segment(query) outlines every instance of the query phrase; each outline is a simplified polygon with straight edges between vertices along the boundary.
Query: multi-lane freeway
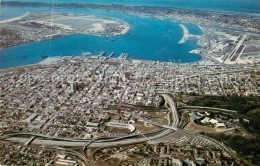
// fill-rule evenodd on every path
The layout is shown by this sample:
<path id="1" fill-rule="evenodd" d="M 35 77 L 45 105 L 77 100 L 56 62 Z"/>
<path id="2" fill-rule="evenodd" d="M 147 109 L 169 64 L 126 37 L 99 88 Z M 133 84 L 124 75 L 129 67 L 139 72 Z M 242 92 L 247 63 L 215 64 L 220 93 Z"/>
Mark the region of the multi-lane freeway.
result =
<path id="1" fill-rule="evenodd" d="M 162 94 L 162 95 L 165 100 L 165 102 L 169 104 L 173 119 L 172 117 L 172 123 L 171 127 L 177 128 L 176 129 L 177 131 L 178 127 L 180 120 L 179 122 L 179 117 L 177 109 L 176 104 L 171 97 L 167 94 Z"/>
<path id="2" fill-rule="evenodd" d="M 235 155 L 231 152 L 222 144 L 210 138 L 204 136 L 198 135 L 193 134 L 178 128 L 180 122 L 180 118 L 177 109 L 176 104 L 172 98 L 167 94 L 162 94 L 163 99 L 164 98 L 166 106 L 169 106 L 171 117 L 169 125 L 166 125 L 154 122 L 150 120 L 146 121 L 151 124 L 162 127 L 162 129 L 152 132 L 148 133 L 139 133 L 123 137 L 115 138 L 102 139 L 86 140 L 63 138 L 59 138 L 42 135 L 27 133 L 4 134 L 0 138 L 0 140 L 4 141 L 13 142 L 17 142 L 25 144 L 30 144 L 42 146 L 51 146 L 55 147 L 59 146 L 64 147 L 64 146 L 69 147 L 84 147 L 83 151 L 88 147 L 105 147 L 120 146 L 130 144 L 134 144 L 149 141 L 149 143 L 157 143 L 161 142 L 170 141 L 169 138 L 174 135 L 175 131 L 179 133 L 176 135 L 184 135 L 184 137 L 177 138 L 179 143 L 185 139 L 186 141 L 188 137 L 193 138 L 198 138 L 204 140 L 204 141 L 215 145 L 227 153 L 232 157 L 236 159 Z M 20 137 L 25 135 L 31 136 L 30 138 Z M 174 141 L 174 137 L 170 139 Z"/>

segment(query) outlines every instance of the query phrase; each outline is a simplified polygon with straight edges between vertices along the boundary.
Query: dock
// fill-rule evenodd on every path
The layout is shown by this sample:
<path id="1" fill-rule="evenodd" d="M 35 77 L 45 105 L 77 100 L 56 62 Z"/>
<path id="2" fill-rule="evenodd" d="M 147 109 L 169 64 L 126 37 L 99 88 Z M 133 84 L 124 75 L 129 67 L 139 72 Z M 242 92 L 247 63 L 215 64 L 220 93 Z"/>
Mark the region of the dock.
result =
<path id="1" fill-rule="evenodd" d="M 107 55 L 106 54 L 106 52 L 105 51 L 101 51 L 98 55 L 100 57 Z"/>
<path id="2" fill-rule="evenodd" d="M 113 52 L 109 54 L 108 58 L 112 58 L 115 54 L 115 52 Z"/>
<path id="3" fill-rule="evenodd" d="M 121 60 L 126 60 L 129 55 L 130 54 L 124 53 L 120 54 L 121 55 L 117 58 Z"/>

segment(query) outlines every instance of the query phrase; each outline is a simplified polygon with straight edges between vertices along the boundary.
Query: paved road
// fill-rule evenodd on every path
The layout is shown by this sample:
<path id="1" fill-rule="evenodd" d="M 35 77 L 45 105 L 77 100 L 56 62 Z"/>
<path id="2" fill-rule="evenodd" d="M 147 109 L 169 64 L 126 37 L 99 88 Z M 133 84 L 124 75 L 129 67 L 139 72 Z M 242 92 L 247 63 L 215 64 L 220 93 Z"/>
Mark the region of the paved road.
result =
<path id="1" fill-rule="evenodd" d="M 171 126 L 176 128 L 176 130 L 178 126 L 180 121 L 179 120 L 179 116 L 177 110 L 176 104 L 171 97 L 167 94 L 162 94 L 162 95 L 164 98 L 166 102 L 167 103 L 169 104 L 173 119 L 172 117 L 172 124 Z"/>
<path id="2" fill-rule="evenodd" d="M 199 137 L 203 139 L 211 142 L 218 147 L 227 153 L 235 159 L 237 159 L 234 154 L 227 149 L 224 145 L 213 139 L 203 136 L 199 135 L 195 135 L 183 130 L 177 128 L 180 122 L 179 115 L 177 111 L 176 103 L 173 100 L 168 94 L 162 94 L 166 102 L 170 107 L 171 112 L 172 116 L 172 123 L 169 125 L 165 125 L 150 121 L 149 122 L 157 125 L 166 129 L 164 129 L 146 134 L 137 134 L 130 136 L 109 139 L 89 140 L 66 139 L 59 138 L 59 139 L 52 137 L 35 134 L 27 133 L 18 133 L 0 136 L 0 140 L 15 142 L 24 143 L 28 142 L 31 138 L 27 138 L 17 137 L 20 135 L 24 135 L 37 136 L 38 138 L 32 140 L 32 144 L 37 145 L 53 146 L 58 147 L 56 146 L 84 147 L 88 146 L 89 147 L 105 147 L 120 146 L 130 144 L 134 144 L 149 141 L 149 142 L 154 141 L 155 143 L 159 141 L 159 142 L 173 133 L 173 131 L 176 131 L 190 135 L 192 137 Z M 78 154 L 84 161 L 87 158 Z"/>
<path id="3" fill-rule="evenodd" d="M 180 108 L 179 109 L 187 108 L 188 109 L 204 109 L 218 111 L 226 112 L 231 113 L 237 113 L 237 111 L 225 109 L 219 108 L 210 107 L 196 106 L 183 106 Z"/>

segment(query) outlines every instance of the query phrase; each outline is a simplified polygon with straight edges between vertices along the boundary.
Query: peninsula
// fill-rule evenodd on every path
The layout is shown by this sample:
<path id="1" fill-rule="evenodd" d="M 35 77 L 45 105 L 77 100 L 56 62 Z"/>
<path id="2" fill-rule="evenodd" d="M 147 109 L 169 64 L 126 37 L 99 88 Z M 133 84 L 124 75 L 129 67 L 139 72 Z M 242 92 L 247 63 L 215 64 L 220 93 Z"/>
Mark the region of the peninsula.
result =
<path id="1" fill-rule="evenodd" d="M 36 41 L 40 41 L 62 36 L 73 34 L 81 34 L 101 36 L 111 36 L 123 34 L 127 32 L 130 28 L 128 24 L 122 20 L 118 20 L 113 18 L 102 18 L 92 15 L 76 15 L 65 13 L 40 13 L 27 13 L 23 16 L 0 22 L 0 37 L 1 39 L 0 44 L 0 48 L 17 45 L 19 44 Z"/>

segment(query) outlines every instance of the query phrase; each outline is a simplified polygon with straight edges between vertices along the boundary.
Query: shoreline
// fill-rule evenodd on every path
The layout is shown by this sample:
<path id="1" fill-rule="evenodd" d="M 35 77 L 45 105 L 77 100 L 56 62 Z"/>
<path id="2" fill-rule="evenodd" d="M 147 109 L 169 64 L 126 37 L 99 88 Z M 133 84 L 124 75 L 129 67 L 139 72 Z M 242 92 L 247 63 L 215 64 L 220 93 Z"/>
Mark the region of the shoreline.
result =
<path id="1" fill-rule="evenodd" d="M 204 30 L 200 25 L 196 24 L 194 25 L 196 25 L 200 28 L 203 33 L 202 35 L 194 35 L 190 34 L 188 28 L 180 22 L 179 26 L 181 27 L 183 31 L 183 35 L 181 40 L 177 43 L 181 44 L 184 43 L 188 40 L 189 37 L 196 37 L 198 38 L 198 42 L 197 45 L 202 46 L 199 41 L 203 38 L 204 34 Z M 195 61 L 191 62 L 181 62 L 179 63 L 177 62 L 173 64 L 182 65 L 189 64 L 204 63 L 208 61 L 206 61 L 207 57 L 205 55 L 205 50 L 202 48 L 197 48 L 192 50 L 188 53 L 196 54 L 200 56 L 200 60 Z M 128 32 L 131 28 L 129 24 L 122 20 L 119 21 L 124 23 L 124 28 L 121 32 L 121 33 L 114 34 L 115 36 L 118 35 L 122 35 Z M 62 36 L 55 36 L 51 38 L 53 38 L 60 37 L 64 37 Z M 151 60 L 141 59 L 142 60 L 146 61 L 150 61 Z M 167 61 L 161 61 L 167 63 L 169 62 Z M 103 36 L 101 35 L 94 35 L 97 36 Z M 40 62 L 34 64 L 36 64 L 42 62 L 41 60 Z M 68 35 L 72 35 L 74 34 L 70 34 Z M 153 60 L 151 61 L 155 61 L 157 60 Z M 42 60 L 45 61 L 45 60 L 46 59 Z M 21 17 L 20 15 L 20 17 L 19 20 Z M 27 14 L 29 14 L 28 12 Z M 103 18 L 102 16 L 101 18 Z M 66 34 L 65 36 L 67 36 Z M 48 40 L 47 38 L 46 40 Z M 12 47 L 11 45 L 10 47 Z M 48 58 L 50 58 L 49 56 Z M 19 67 L 18 65 L 17 67 Z M 7 67 L 6 69 L 8 69 Z"/>
<path id="2" fill-rule="evenodd" d="M 39 65 L 47 65 L 52 64 L 58 62 L 64 58 L 70 59 L 73 60 L 73 58 L 87 58 L 82 56 L 76 55 L 78 56 L 69 55 L 65 55 L 67 56 L 58 56 L 48 57 L 38 62 L 30 64 L 5 68 L 0 69 L 0 75 L 3 72 L 8 72 L 10 70 L 19 70 L 21 68 L 33 67 Z M 170 63 L 174 65 L 177 65 L 184 66 L 188 64 L 191 65 L 193 64 L 206 63 L 203 56 L 200 57 L 202 57 L 201 60 L 192 62 L 179 62 L 163 61 L 153 60 L 139 59 L 127 58 L 127 60 L 135 60 L 147 62 L 151 62 L 158 63 L 156 62 L 163 63 Z M 91 54 L 93 55 L 90 56 L 98 57 L 98 55 Z M 116 58 L 110 58 L 112 59 L 116 59 L 119 57 L 114 57 Z"/>
<path id="3" fill-rule="evenodd" d="M 33 67 L 37 65 L 44 65 L 51 64 L 57 62 L 61 60 L 62 56 L 56 56 L 52 57 L 48 57 L 45 59 L 39 62 L 25 65 L 17 66 L 6 68 L 4 68 L 0 69 L 0 74 L 4 72 L 10 72 L 14 70 L 17 70 L 30 67 Z M 67 57 L 74 57 L 72 56 L 64 56 Z"/>
<path id="4" fill-rule="evenodd" d="M 189 37 L 189 32 L 188 28 L 184 25 L 183 24 L 179 24 L 179 25 L 182 29 L 183 31 L 183 35 L 181 39 L 178 43 L 181 44 L 185 43 L 188 39 Z"/>
<path id="5" fill-rule="evenodd" d="M 258 16 L 254 15 L 250 15 L 246 13 L 236 13 L 226 11 L 212 10 L 192 9 L 184 8 L 180 8 L 161 6 L 139 6 L 131 5 L 133 6 L 125 5 L 111 5 L 91 4 L 85 3 L 87 4 L 75 3 L 57 3 L 54 7 L 65 8 L 69 6 L 72 8 L 80 8 L 95 9 L 99 9 L 109 11 L 113 11 L 131 13 L 140 13 L 165 16 L 184 17 L 182 18 L 191 23 L 195 24 L 202 21 L 206 24 L 210 23 L 216 25 L 225 26 L 227 27 L 232 26 L 237 28 L 254 30 L 259 32 L 259 27 L 254 23 L 258 20 Z M 11 1 L 9 2 L 2 2 L 3 7 L 4 6 L 31 7 L 53 7 L 53 3 L 37 2 L 23 2 Z M 243 21 L 239 21 L 235 18 L 239 16 L 241 19 L 239 20 L 247 20 L 247 25 Z"/>
<path id="6" fill-rule="evenodd" d="M 49 40 L 58 37 L 63 37 L 63 36 L 80 34 L 92 36 L 101 36 L 110 37 L 115 36 L 122 35 L 128 32 L 131 28 L 127 22 L 120 19 L 109 18 L 86 14 L 84 15 L 76 15 L 78 14 L 70 15 L 65 15 L 61 12 L 55 13 L 55 21 L 58 20 L 57 22 L 52 22 L 47 18 L 52 14 L 48 12 L 28 12 L 21 16 L 2 21 L 0 21 L 1 25 L 0 26 L 4 30 L 0 35 L 3 39 L 0 43 L 0 49 L 11 47 L 22 44 L 34 42 L 43 41 Z M 72 19 L 80 19 L 87 25 L 83 28 L 76 24 L 58 22 L 63 18 Z M 55 30 L 52 30 L 51 26 L 55 26 Z M 28 24 L 33 26 L 25 26 Z M 19 25 L 19 29 L 15 28 Z M 112 31 L 108 28 L 112 27 Z M 35 31 L 38 33 L 33 33 Z M 8 33 L 4 32 L 7 31 Z M 87 23 L 90 22 L 90 24 Z"/>
<path id="7" fill-rule="evenodd" d="M 28 12 L 23 15 L 12 18 L 5 20 L 0 21 L 0 24 L 4 24 L 16 21 L 18 21 L 26 17 L 31 13 L 29 12 Z"/>
<path id="8" fill-rule="evenodd" d="M 203 48 L 202 40 L 205 39 L 205 30 L 200 26 L 202 25 L 197 25 L 200 30 L 202 31 L 202 35 L 193 35 L 193 37 L 196 37 L 198 39 L 197 44 L 197 45 L 201 47 L 202 48 L 197 48 L 190 51 L 189 53 L 194 54 L 199 54 L 202 58 L 203 59 L 206 57 L 202 54 L 205 53 L 202 51 L 205 51 Z"/>
<path id="9" fill-rule="evenodd" d="M 200 54 L 201 48 L 197 48 L 195 49 L 190 51 L 189 53 L 193 53 L 198 54 L 201 58 L 201 59 L 196 61 L 190 62 L 179 62 L 161 61 L 159 62 L 166 63 L 172 63 L 175 65 L 181 65 L 194 64 L 203 63 L 207 62 L 204 60 L 206 59 L 205 56 L 201 55 L 203 54 L 201 52 Z M 47 57 L 47 58 L 35 63 L 26 65 L 18 66 L 7 68 L 0 69 L 0 71 L 3 70 L 13 69 L 23 67 L 35 65 L 44 64 L 54 63 L 58 60 L 59 60 L 64 56 L 58 56 L 60 55 L 52 57 Z M 186 37 L 186 41 L 190 36 L 192 34 L 189 34 L 188 28 L 182 24 L 180 26 L 185 28 L 187 30 L 184 36 Z M 131 29 L 129 24 L 125 24 L 125 31 L 121 31 L 125 33 L 120 33 L 123 34 L 124 34 L 128 32 Z M 128 58 L 131 60 L 137 60 L 157 62 L 157 60 L 138 59 L 136 59 Z M 194 35 L 194 37 L 198 37 L 198 39 L 202 38 L 203 35 Z M 68 55 L 65 57 L 75 57 L 72 55 Z M 69 34 L 72 35 L 77 35 L 77 34 Z M 58 37 L 62 37 L 64 36 L 60 36 Z M 121 35 L 119 34 L 117 34 L 117 35 Z M 102 35 L 97 35 L 100 36 Z M 55 38 L 57 37 L 52 37 Z M 83 33 L 82 35 L 84 35 Z M 65 36 L 67 36 L 66 34 Z M 12 47 L 11 45 L 10 47 Z"/>
<path id="10" fill-rule="evenodd" d="M 201 60 L 197 61 L 197 63 L 203 63 L 207 62 L 205 61 L 207 57 L 205 55 L 206 50 L 205 49 L 202 42 L 203 42 L 204 39 L 205 41 L 205 31 L 203 27 L 200 26 L 202 25 L 194 24 L 194 25 L 198 26 L 198 28 L 202 31 L 202 35 L 196 35 L 190 34 L 188 28 L 184 25 L 182 24 L 178 25 L 182 28 L 183 32 L 184 33 L 182 39 L 177 43 L 181 44 L 185 43 L 188 39 L 193 37 L 198 39 L 197 44 L 199 46 L 201 46 L 189 51 L 188 53 L 192 54 L 196 54 L 200 56 L 201 56 Z M 196 63 L 195 61 L 194 63 Z"/>
<path id="11" fill-rule="evenodd" d="M 62 56 L 56 56 L 52 57 L 48 57 L 45 59 L 35 64 L 39 64 L 42 65 L 47 64 L 54 63 L 60 60 L 61 60 Z"/>

